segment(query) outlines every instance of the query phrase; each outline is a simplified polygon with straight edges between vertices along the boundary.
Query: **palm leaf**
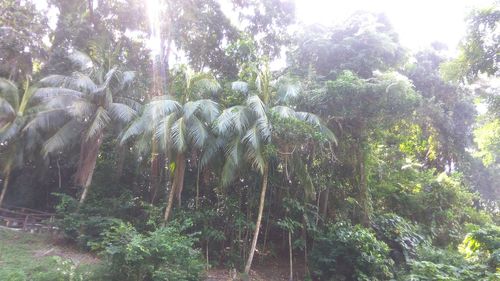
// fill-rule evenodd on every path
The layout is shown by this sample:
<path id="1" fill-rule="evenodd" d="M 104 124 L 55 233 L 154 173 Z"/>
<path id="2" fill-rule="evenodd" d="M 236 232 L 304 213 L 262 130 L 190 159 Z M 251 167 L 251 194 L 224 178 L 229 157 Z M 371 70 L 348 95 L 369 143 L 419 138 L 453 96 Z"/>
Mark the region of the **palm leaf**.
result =
<path id="1" fill-rule="evenodd" d="M 201 148 L 204 146 L 209 134 L 207 129 L 203 123 L 198 119 L 198 118 L 194 117 L 189 120 L 188 133 L 189 137 L 193 140 L 193 143 L 195 147 Z"/>
<path id="2" fill-rule="evenodd" d="M 187 133 L 185 120 L 182 116 L 181 118 L 177 119 L 173 125 L 172 128 L 172 134 L 171 134 L 174 147 L 176 148 L 177 152 L 181 153 L 185 151 L 187 147 Z"/>
<path id="3" fill-rule="evenodd" d="M 231 89 L 235 91 L 237 91 L 243 93 L 247 93 L 248 91 L 248 83 L 243 81 L 236 81 L 231 83 Z"/>
<path id="4" fill-rule="evenodd" d="M 102 133 L 102 132 L 109 124 L 111 120 L 111 119 L 106 110 L 102 107 L 98 107 L 96 111 L 95 116 L 92 121 L 87 131 L 86 137 L 87 141 L 97 136 Z"/>
<path id="5" fill-rule="evenodd" d="M 81 69 L 84 70 L 93 67 L 93 63 L 91 58 L 86 54 L 82 52 L 74 50 L 68 57 L 68 58 L 70 61 Z"/>
<path id="6" fill-rule="evenodd" d="M 51 137 L 44 143 L 42 150 L 44 157 L 45 157 L 50 153 L 56 152 L 61 150 L 66 147 L 73 145 L 78 142 L 79 137 L 80 138 L 82 130 L 82 125 L 77 121 L 73 119 L 68 122 L 63 126 Z"/>
<path id="7" fill-rule="evenodd" d="M 118 103 L 110 103 L 108 107 L 109 114 L 110 116 L 113 120 L 122 122 L 127 123 L 134 119 L 137 115 L 135 110 L 124 104 Z"/>
<path id="8" fill-rule="evenodd" d="M 11 81 L 3 78 L 0 78 L 0 97 L 7 101 L 14 110 L 15 111 L 18 109 L 19 105 L 19 94 L 17 86 Z"/>

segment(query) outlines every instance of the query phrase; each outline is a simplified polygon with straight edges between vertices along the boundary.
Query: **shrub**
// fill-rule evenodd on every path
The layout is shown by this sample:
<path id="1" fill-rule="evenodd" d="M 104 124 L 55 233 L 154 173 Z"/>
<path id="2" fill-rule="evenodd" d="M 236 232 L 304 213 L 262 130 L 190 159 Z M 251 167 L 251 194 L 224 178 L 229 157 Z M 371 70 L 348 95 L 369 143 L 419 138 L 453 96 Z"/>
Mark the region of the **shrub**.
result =
<path id="1" fill-rule="evenodd" d="M 493 225 L 490 225 L 477 229 L 467 234 L 463 242 L 460 246 L 460 250 L 465 253 L 467 258 L 473 261 L 483 261 L 487 262 L 490 266 L 492 270 L 497 270 L 497 268 L 500 268 L 500 227 Z"/>
<path id="2" fill-rule="evenodd" d="M 311 259 L 310 259 L 313 276 L 318 280 L 389 280 L 392 276 L 392 270 L 393 262 L 389 257 L 389 248 L 384 242 L 377 240 L 375 234 L 370 230 L 359 225 L 353 226 L 344 222 L 334 224 L 330 225 L 321 233 L 317 235 L 311 254 Z"/>
<path id="3" fill-rule="evenodd" d="M 423 236 L 419 235 L 417 227 L 407 221 L 401 217 L 395 214 L 385 214 L 377 217 L 373 220 L 372 225 L 377 234 L 378 238 L 386 243 L 391 249 L 390 255 L 396 263 L 405 263 L 416 256 L 416 251 L 418 246 L 425 241 Z"/>
<path id="4" fill-rule="evenodd" d="M 103 255 L 109 260 L 113 280 L 128 281 L 156 280 L 155 281 L 167 280 L 190 281 L 199 280 L 203 267 L 199 252 L 193 249 L 194 239 L 181 233 L 180 227 L 176 225 L 160 228 L 146 235 L 140 234 L 129 224 L 122 223 L 118 226 L 115 226 L 105 232 L 103 242 L 106 246 Z"/>

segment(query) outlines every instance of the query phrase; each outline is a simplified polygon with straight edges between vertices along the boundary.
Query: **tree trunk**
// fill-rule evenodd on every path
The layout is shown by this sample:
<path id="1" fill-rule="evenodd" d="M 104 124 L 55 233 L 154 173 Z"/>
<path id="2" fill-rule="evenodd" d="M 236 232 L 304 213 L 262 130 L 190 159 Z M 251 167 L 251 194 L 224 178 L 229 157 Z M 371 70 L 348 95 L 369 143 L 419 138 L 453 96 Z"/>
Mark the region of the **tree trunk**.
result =
<path id="1" fill-rule="evenodd" d="M 197 166 L 197 172 L 196 185 L 196 189 L 195 206 L 195 210 L 197 210 L 199 206 L 199 190 L 200 172 L 200 163 L 201 161 L 199 159 Z"/>
<path id="2" fill-rule="evenodd" d="M 289 277 L 289 281 L 293 281 L 293 253 L 292 244 L 291 239 L 292 241 L 291 232 L 292 231 L 288 231 L 288 235 L 289 253 L 289 262 L 290 266 Z"/>
<path id="3" fill-rule="evenodd" d="M 369 193 L 367 183 L 366 173 L 365 166 L 365 160 L 363 148 L 360 140 L 358 140 L 356 146 L 356 154 L 357 165 L 359 180 L 358 184 L 359 188 L 359 202 L 361 206 L 360 222 L 363 226 L 368 227 L 370 226 L 370 214 L 369 216 L 370 210 Z"/>
<path id="4" fill-rule="evenodd" d="M 183 189 L 184 178 L 186 165 L 185 157 L 185 153 L 178 153 L 176 159 L 176 167 L 175 171 L 174 184 L 176 185 L 175 192 L 176 190 L 176 195 L 179 208 L 181 205 L 181 197 Z"/>
<path id="5" fill-rule="evenodd" d="M 83 187 L 83 192 L 80 198 L 80 205 L 84 202 L 88 194 L 96 164 L 97 159 L 101 143 L 102 143 L 102 132 L 97 137 L 89 140 L 84 140 L 81 145 L 80 150 L 80 156 L 77 171 L 75 177 L 75 183 L 78 185 Z"/>
<path id="6" fill-rule="evenodd" d="M 260 228 L 262 217 L 265 201 L 266 192 L 267 188 L 269 168 L 266 162 L 264 169 L 262 177 L 262 185 L 260 197 L 259 207 L 257 220 L 253 237 L 251 247 L 245 268 L 245 274 L 249 274 L 257 244 Z"/>
<path id="7" fill-rule="evenodd" d="M 121 145 L 119 145 L 115 148 L 117 149 L 118 157 L 117 162 L 116 169 L 115 180 L 119 182 L 122 176 L 126 153 L 125 147 Z"/>
<path id="8" fill-rule="evenodd" d="M 168 220 L 172 211 L 174 198 L 176 196 L 179 201 L 179 206 L 181 198 L 180 195 L 182 191 L 183 181 L 184 183 L 185 163 L 185 156 L 183 153 L 179 153 L 176 157 L 173 183 L 172 184 L 171 190 L 169 194 L 167 206 L 165 212 L 164 221 L 166 224 Z"/>
<path id="9" fill-rule="evenodd" d="M 170 216 L 171 211 L 173 206 L 173 200 L 175 196 L 175 185 L 173 184 L 172 183 L 171 188 L 168 198 L 167 205 L 164 216 L 164 224 L 166 224 L 167 223 Z"/>
<path id="10" fill-rule="evenodd" d="M 4 199 L 7 192 L 10 176 L 10 169 L 7 169 L 5 175 L 2 191 L 0 195 L 0 207 L 2 206 L 3 202 Z"/>

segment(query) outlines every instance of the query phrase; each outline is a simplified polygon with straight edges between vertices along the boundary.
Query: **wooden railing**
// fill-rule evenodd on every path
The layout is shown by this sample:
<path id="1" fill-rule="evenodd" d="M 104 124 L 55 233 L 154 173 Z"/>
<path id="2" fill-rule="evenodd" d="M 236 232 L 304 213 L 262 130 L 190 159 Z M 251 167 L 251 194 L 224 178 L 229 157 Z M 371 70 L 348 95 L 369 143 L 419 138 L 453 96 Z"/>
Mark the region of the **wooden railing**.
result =
<path id="1" fill-rule="evenodd" d="M 21 207 L 3 206 L 5 207 L 0 208 L 0 225 L 10 228 L 24 230 L 22 231 L 37 232 L 57 232 L 57 228 L 54 223 L 55 223 L 55 214 L 32 209 Z"/>

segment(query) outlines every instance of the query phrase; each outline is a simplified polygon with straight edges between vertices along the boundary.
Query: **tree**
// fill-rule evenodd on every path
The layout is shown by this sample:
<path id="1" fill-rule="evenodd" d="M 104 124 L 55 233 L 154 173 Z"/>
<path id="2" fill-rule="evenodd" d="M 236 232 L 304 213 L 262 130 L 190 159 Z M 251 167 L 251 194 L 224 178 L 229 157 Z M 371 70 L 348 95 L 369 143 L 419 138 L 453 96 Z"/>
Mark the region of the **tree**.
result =
<path id="1" fill-rule="evenodd" d="M 26 76 L 38 71 L 41 63 L 45 61 L 47 48 L 43 39 L 48 33 L 47 17 L 41 11 L 37 10 L 33 1 L 20 1 L 9 0 L 0 2 L 0 34 L 2 39 L 0 43 L 0 77 L 4 77 L 21 84 Z"/>
<path id="2" fill-rule="evenodd" d="M 135 136 L 140 136 L 139 142 L 143 143 L 149 139 L 153 139 L 167 155 L 176 155 L 167 160 L 174 163 L 174 174 L 164 218 L 165 223 L 169 220 L 175 198 L 181 203 L 181 195 L 184 184 L 186 153 L 191 149 L 203 150 L 209 142 L 214 142 L 210 126 L 219 114 L 219 107 L 217 103 L 209 99 L 203 99 L 204 95 L 217 92 L 220 87 L 216 80 L 210 75 L 206 73 L 195 73 L 187 69 L 182 69 L 175 74 L 170 86 L 170 90 L 174 96 L 167 96 L 159 97 L 146 104 L 143 114 L 132 123 L 124 133 L 122 137 L 122 143 Z"/>
<path id="3" fill-rule="evenodd" d="M 284 118 L 298 119 L 314 125 L 330 139 L 334 141 L 335 137 L 331 131 L 325 127 L 317 116 L 306 112 L 298 112 L 287 106 L 278 105 L 278 102 L 290 99 L 298 95 L 300 87 L 296 84 L 280 85 L 273 87 L 271 74 L 266 66 L 263 71 L 255 70 L 255 79 L 249 83 L 239 81 L 232 84 L 233 88 L 247 93 L 248 97 L 244 105 L 238 105 L 225 109 L 216 121 L 217 130 L 219 135 L 223 136 L 226 140 L 225 150 L 226 158 L 221 177 L 222 186 L 227 186 L 235 177 L 240 166 L 247 160 L 260 174 L 262 182 L 256 223 L 248 258 L 245 267 L 245 274 L 249 273 L 252 263 L 259 235 L 264 207 L 270 167 L 270 160 L 272 153 L 272 147 L 277 144 L 272 142 L 272 126 L 270 115 L 275 114 Z"/>
<path id="4" fill-rule="evenodd" d="M 22 95 L 14 82 L 0 77 L 0 156 L 1 162 L 0 166 L 3 178 L 3 187 L 0 196 L 0 208 L 2 204 L 8 189 L 10 175 L 13 169 L 18 166 L 22 166 L 24 161 L 24 152 L 29 149 L 33 149 L 37 141 L 39 136 L 32 134 L 23 134 L 23 130 L 25 126 L 34 113 L 36 113 L 36 109 L 30 101 L 35 88 L 30 88 L 29 79 L 26 80 L 25 89 Z"/>
<path id="5" fill-rule="evenodd" d="M 33 96 L 41 100 L 44 108 L 27 126 L 27 130 L 57 130 L 43 145 L 43 152 L 45 156 L 58 151 L 65 147 L 79 143 L 80 149 L 78 165 L 74 180 L 76 185 L 83 187 L 83 191 L 80 197 L 80 203 L 84 202 L 87 197 L 100 148 L 104 135 L 109 128 L 119 122 L 128 122 L 133 119 L 136 114 L 135 110 L 125 104 L 113 100 L 121 92 L 126 90 L 134 76 L 133 72 L 122 72 L 116 67 L 107 70 L 98 65 L 95 65 L 89 57 L 81 52 L 75 51 L 69 58 L 79 69 L 70 76 L 58 75 L 50 75 L 39 82 L 50 87 L 39 88 Z"/>

